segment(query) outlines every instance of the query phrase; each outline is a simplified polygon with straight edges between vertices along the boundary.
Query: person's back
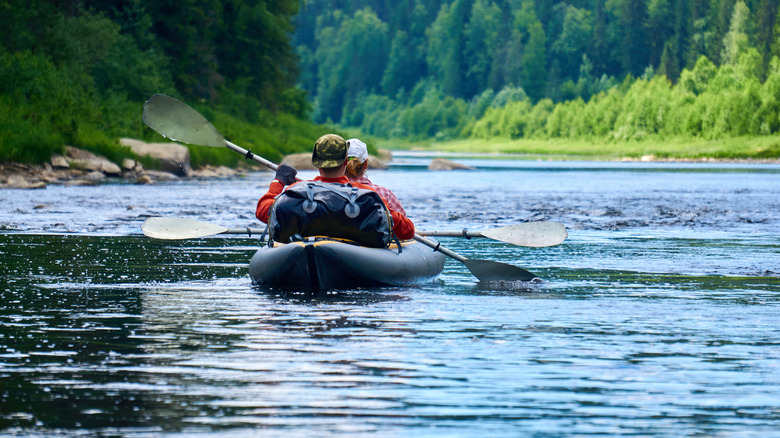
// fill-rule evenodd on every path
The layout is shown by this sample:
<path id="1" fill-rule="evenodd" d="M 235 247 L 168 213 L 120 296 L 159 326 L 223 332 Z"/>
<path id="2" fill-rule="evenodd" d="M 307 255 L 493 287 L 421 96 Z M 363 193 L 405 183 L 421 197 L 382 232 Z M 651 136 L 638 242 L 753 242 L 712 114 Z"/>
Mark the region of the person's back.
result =
<path id="1" fill-rule="evenodd" d="M 366 145 L 356 137 L 346 141 L 348 145 L 347 162 L 345 173 L 351 183 L 357 183 L 369 186 L 376 190 L 385 201 L 390 209 L 401 213 L 406 216 L 405 210 L 396 195 L 391 191 L 385 187 L 377 185 L 372 182 L 366 177 L 366 173 L 369 159 Z"/>
<path id="2" fill-rule="evenodd" d="M 377 192 L 389 210 L 393 225 L 392 230 L 399 239 L 411 239 L 415 234 L 413 222 L 407 218 L 402 208 L 400 212 L 395 208 L 377 191 L 371 186 L 357 182 L 350 182 L 345 173 L 347 162 L 347 144 L 342 137 L 334 134 L 326 134 L 318 139 L 314 146 L 312 156 L 312 164 L 319 169 L 320 176 L 316 177 L 313 181 L 339 185 L 350 185 L 358 188 Z M 257 202 L 256 217 L 264 223 L 269 223 L 269 214 L 276 198 L 285 190 L 285 186 L 291 186 L 297 184 L 295 176 L 298 172 L 290 166 L 282 163 L 277 170 L 276 177 L 272 182 L 267 193 Z"/>

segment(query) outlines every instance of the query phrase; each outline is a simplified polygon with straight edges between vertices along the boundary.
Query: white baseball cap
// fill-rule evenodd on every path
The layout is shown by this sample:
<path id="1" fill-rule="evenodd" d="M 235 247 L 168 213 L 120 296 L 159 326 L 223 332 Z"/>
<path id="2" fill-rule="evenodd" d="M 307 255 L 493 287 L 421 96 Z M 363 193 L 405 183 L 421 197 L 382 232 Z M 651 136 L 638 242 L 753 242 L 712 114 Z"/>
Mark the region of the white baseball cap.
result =
<path id="1" fill-rule="evenodd" d="M 347 141 L 348 148 L 347 157 L 355 157 L 361 163 L 366 162 L 368 158 L 368 154 L 366 144 L 360 140 L 356 138 L 352 138 Z"/>

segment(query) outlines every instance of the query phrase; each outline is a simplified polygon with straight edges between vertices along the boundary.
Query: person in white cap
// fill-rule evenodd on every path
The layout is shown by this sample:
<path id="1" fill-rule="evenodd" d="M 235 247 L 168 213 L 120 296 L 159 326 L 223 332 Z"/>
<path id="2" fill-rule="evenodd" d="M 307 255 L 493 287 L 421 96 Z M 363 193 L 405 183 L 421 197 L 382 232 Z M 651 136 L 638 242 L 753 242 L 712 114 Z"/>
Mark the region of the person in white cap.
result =
<path id="1" fill-rule="evenodd" d="M 368 151 L 365 143 L 355 137 L 346 141 L 348 145 L 346 175 L 349 179 L 350 183 L 358 183 L 370 186 L 384 199 L 387 205 L 391 210 L 399 212 L 406 216 L 405 211 L 395 194 L 385 187 L 379 186 L 373 183 L 365 176 L 368 165 Z"/>

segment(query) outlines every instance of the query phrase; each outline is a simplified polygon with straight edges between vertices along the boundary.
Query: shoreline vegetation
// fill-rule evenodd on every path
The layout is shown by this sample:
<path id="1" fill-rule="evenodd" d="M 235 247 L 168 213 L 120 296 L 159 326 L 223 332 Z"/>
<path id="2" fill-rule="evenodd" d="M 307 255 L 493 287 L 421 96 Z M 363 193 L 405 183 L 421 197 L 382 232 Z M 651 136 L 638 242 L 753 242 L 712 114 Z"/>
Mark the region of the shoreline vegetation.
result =
<path id="1" fill-rule="evenodd" d="M 458 155 L 494 157 L 517 160 L 552 161 L 627 161 L 650 162 L 728 162 L 760 164 L 779 164 L 780 135 L 755 137 L 741 137 L 718 140 L 689 140 L 665 141 L 656 140 L 608 142 L 563 140 L 518 140 L 488 141 L 477 139 L 419 142 L 370 139 L 379 157 L 373 156 L 379 170 L 386 169 L 394 151 L 413 151 L 449 154 L 446 167 L 432 170 L 449 170 L 463 168 L 456 164 Z M 0 189 L 41 189 L 50 184 L 61 185 L 93 185 L 120 179 L 137 184 L 151 184 L 183 178 L 223 178 L 240 176 L 248 172 L 269 170 L 250 162 L 232 161 L 227 165 L 204 163 L 191 166 L 191 157 L 212 149 L 198 146 L 184 146 L 173 142 L 165 144 L 155 143 L 146 144 L 158 148 L 169 146 L 172 150 L 167 156 L 124 158 L 118 163 L 99 155 L 67 146 L 65 155 L 54 154 L 49 162 L 33 164 L 0 162 Z M 284 156 L 282 160 L 300 169 L 306 169 L 309 153 L 295 153 Z M 182 150 L 189 151 L 185 162 L 174 156 Z M 186 164 L 165 164 L 175 158 Z M 175 170 L 177 166 L 186 170 L 179 172 Z M 122 144 L 127 144 L 128 140 L 123 138 Z M 136 140 L 129 140 L 137 143 L 145 144 Z"/>
<path id="2" fill-rule="evenodd" d="M 383 29 L 381 19 L 370 8 L 352 13 L 333 12 L 333 20 L 319 20 L 324 27 L 300 25 L 322 12 L 286 0 L 271 14 L 238 13 L 225 2 L 215 1 L 218 20 L 205 19 L 198 5 L 178 6 L 176 20 L 160 2 L 141 1 L 133 14 L 99 2 L 92 7 L 59 8 L 47 1 L 0 3 L 0 21 L 7 30 L 0 38 L 0 168 L 0 187 L 9 187 L 8 169 L 45 169 L 71 146 L 106 158 L 117 166 L 130 159 L 149 171 L 161 170 L 156 162 L 120 143 L 120 137 L 149 142 L 165 141 L 141 122 L 142 102 L 157 92 L 180 98 L 205 116 L 228 139 L 275 163 L 290 154 L 310 152 L 313 141 L 328 131 L 365 140 L 372 154 L 380 148 L 467 153 L 514 154 L 516 158 L 549 160 L 728 161 L 778 162 L 780 153 L 780 36 L 775 45 L 758 44 L 754 13 L 778 18 L 778 11 L 751 11 L 742 0 L 723 10 L 721 35 L 713 39 L 717 47 L 693 51 L 672 70 L 660 58 L 646 66 L 647 54 L 626 52 L 636 58 L 636 66 L 602 71 L 606 57 L 590 57 L 582 49 L 568 55 L 553 50 L 535 62 L 529 58 L 522 64 L 541 68 L 550 63 L 570 66 L 571 73 L 549 82 L 503 80 L 489 86 L 490 68 L 467 72 L 454 51 L 469 42 L 451 31 L 465 26 L 474 32 L 474 42 L 495 40 L 497 49 L 509 42 L 475 32 L 506 12 L 516 19 L 503 23 L 521 34 L 544 28 L 535 11 L 545 5 L 524 0 L 521 9 L 483 11 L 484 1 L 452 9 L 444 3 L 417 18 L 421 48 L 418 70 L 383 94 L 377 80 L 386 74 L 354 68 L 356 59 L 406 59 L 406 50 L 390 50 L 385 58 L 369 50 L 373 44 L 360 45 L 367 34 L 356 29 Z M 238 155 L 226 149 L 188 146 L 190 167 L 194 170 L 212 168 L 253 169 Z M 565 23 L 582 13 L 589 25 L 581 29 L 583 45 L 596 30 L 590 11 L 569 7 L 542 19 L 548 24 L 560 12 Z M 405 64 L 389 63 L 386 77 L 392 82 L 411 72 Z M 780 20 L 761 21 L 762 36 L 780 35 Z M 567 46 L 539 34 L 538 49 L 543 51 Z M 312 69 L 330 59 L 346 68 Z M 204 38 L 203 44 L 180 45 L 197 34 Z M 470 92 L 464 94 L 464 79 L 474 82 Z M 318 44 L 301 52 L 303 40 Z M 390 30 L 381 33 L 390 49 Z M 625 22 L 618 20 L 611 23 L 619 31 Z M 517 79 L 522 70 L 504 72 Z M 329 38 L 343 33 L 351 38 Z"/>
<path id="3" fill-rule="evenodd" d="M 737 137 L 717 140 L 699 139 L 682 139 L 670 140 L 650 139 L 638 141 L 615 141 L 552 139 L 539 140 L 531 139 L 495 139 L 488 141 L 481 139 L 469 139 L 445 141 L 410 141 L 374 140 L 377 147 L 387 149 L 469 154 L 510 155 L 512 159 L 545 160 L 650 161 L 730 161 L 739 162 L 746 161 L 759 163 L 763 162 L 780 163 L 780 135 Z"/>

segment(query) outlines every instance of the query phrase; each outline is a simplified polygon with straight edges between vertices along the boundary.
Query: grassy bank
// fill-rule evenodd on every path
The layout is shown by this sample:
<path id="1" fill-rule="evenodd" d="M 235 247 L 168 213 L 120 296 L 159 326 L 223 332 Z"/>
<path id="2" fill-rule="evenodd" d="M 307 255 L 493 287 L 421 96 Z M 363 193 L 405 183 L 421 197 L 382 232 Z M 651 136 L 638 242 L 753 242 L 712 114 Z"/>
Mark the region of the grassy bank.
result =
<path id="1" fill-rule="evenodd" d="M 375 140 L 378 147 L 389 149 L 420 150 L 459 153 L 521 154 L 530 159 L 578 159 L 611 160 L 631 159 L 680 160 L 688 159 L 693 160 L 705 159 L 736 160 L 748 159 L 759 160 L 780 160 L 780 135 L 764 136 L 738 137 L 719 140 L 703 140 L 695 139 L 665 140 L 651 139 L 640 141 L 603 141 L 565 140 L 561 139 L 545 140 L 522 139 L 518 140 L 498 139 L 489 140 L 477 139 L 470 139 L 441 142 L 408 142 L 392 140 Z"/>

